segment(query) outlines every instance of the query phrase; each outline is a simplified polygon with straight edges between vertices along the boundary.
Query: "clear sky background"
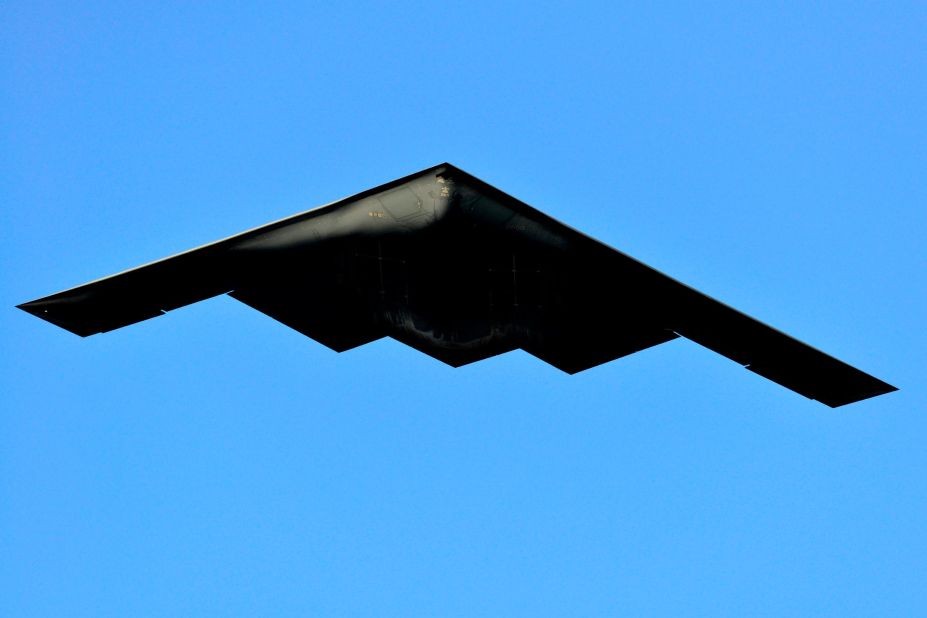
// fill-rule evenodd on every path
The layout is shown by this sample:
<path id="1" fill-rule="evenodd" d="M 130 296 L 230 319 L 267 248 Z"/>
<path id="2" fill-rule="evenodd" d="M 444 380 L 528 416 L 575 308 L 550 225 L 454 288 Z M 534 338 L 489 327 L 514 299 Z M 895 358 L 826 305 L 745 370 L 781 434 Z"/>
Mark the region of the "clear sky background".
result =
<path id="1" fill-rule="evenodd" d="M 923 2 L 710 4 L 579 3 L 289 3 L 4 2 L 0 19 L 0 616 L 914 616 L 927 614 L 927 334 L 927 120 L 927 6 Z M 571 377 L 519 351 L 456 370 L 388 339 L 339 355 L 227 297 L 216 298 L 122 330 L 81 340 L 12 306 L 336 199 L 447 160 L 600 240 L 901 388 L 896 393 L 833 411 L 774 384 L 691 342 L 681 339 Z"/>

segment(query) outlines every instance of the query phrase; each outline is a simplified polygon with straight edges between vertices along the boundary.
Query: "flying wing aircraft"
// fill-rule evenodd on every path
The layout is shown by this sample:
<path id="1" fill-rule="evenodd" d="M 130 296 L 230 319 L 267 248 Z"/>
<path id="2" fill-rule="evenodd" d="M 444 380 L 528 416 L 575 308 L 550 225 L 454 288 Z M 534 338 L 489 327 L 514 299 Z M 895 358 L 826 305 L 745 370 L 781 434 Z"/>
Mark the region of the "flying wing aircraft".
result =
<path id="1" fill-rule="evenodd" d="M 455 367 L 519 348 L 571 374 L 680 337 L 690 339 L 793 391 L 835 407 L 897 390 L 892 386 L 737 311 L 561 223 L 450 164 L 442 164 L 335 202 L 210 244 L 24 304 L 18 307 L 82 337 L 119 328 L 224 293 L 339 352 L 388 336 Z"/>

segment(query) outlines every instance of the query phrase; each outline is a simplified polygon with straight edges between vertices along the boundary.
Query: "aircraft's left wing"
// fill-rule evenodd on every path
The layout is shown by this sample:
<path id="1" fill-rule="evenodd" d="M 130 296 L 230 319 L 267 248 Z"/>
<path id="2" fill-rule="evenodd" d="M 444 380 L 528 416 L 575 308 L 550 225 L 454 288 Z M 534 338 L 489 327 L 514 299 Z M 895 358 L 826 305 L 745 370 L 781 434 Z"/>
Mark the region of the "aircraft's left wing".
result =
<path id="1" fill-rule="evenodd" d="M 20 305 L 17 307 L 83 337 L 112 330 L 161 315 L 167 311 L 229 291 L 231 283 L 226 248 L 221 244 L 213 244 L 193 250 Z"/>

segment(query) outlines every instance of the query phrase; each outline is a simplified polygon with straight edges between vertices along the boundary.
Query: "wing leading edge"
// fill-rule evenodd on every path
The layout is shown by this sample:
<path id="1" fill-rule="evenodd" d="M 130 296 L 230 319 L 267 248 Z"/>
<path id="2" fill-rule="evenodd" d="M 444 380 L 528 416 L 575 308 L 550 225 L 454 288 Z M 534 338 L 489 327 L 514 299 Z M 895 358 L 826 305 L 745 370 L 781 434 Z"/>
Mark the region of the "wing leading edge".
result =
<path id="1" fill-rule="evenodd" d="M 442 164 L 338 201 L 172 257 L 23 304 L 19 308 L 83 337 L 155 317 L 181 306 L 226 293 L 338 351 L 389 335 L 456 367 L 519 347 L 570 373 L 682 336 L 698 343 L 795 392 L 835 407 L 898 390 L 890 385 L 727 306 L 567 226 L 453 166 Z"/>

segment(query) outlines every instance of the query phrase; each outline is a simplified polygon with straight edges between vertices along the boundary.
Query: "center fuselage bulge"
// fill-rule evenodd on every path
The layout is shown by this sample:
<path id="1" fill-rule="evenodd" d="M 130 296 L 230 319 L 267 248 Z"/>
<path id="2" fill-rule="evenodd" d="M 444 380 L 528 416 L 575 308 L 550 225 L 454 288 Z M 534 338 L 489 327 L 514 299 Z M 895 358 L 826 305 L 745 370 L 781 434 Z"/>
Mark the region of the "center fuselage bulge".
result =
<path id="1" fill-rule="evenodd" d="M 248 289 L 260 290 L 262 299 L 280 289 L 280 307 L 300 306 L 301 315 L 274 316 L 332 348 L 342 350 L 388 335 L 455 366 L 527 345 L 532 333 L 542 332 L 540 321 L 551 316 L 562 296 L 551 289 L 559 283 L 553 254 L 561 254 L 567 243 L 546 226 L 503 205 L 486 190 L 455 178 L 453 171 L 440 168 L 404 183 L 310 215 L 306 220 L 244 240 L 231 251 L 244 257 L 239 263 L 254 273 L 234 296 L 248 303 Z"/>
<path id="2" fill-rule="evenodd" d="M 316 245 L 320 242 L 336 242 L 343 239 L 362 236 L 375 237 L 410 233 L 430 226 L 445 215 L 451 202 L 451 196 L 447 181 L 436 172 L 412 179 L 402 185 L 346 203 L 341 203 L 334 209 L 321 208 L 311 212 L 305 220 L 251 238 L 236 246 L 235 251 L 254 252 L 299 251 Z"/>

